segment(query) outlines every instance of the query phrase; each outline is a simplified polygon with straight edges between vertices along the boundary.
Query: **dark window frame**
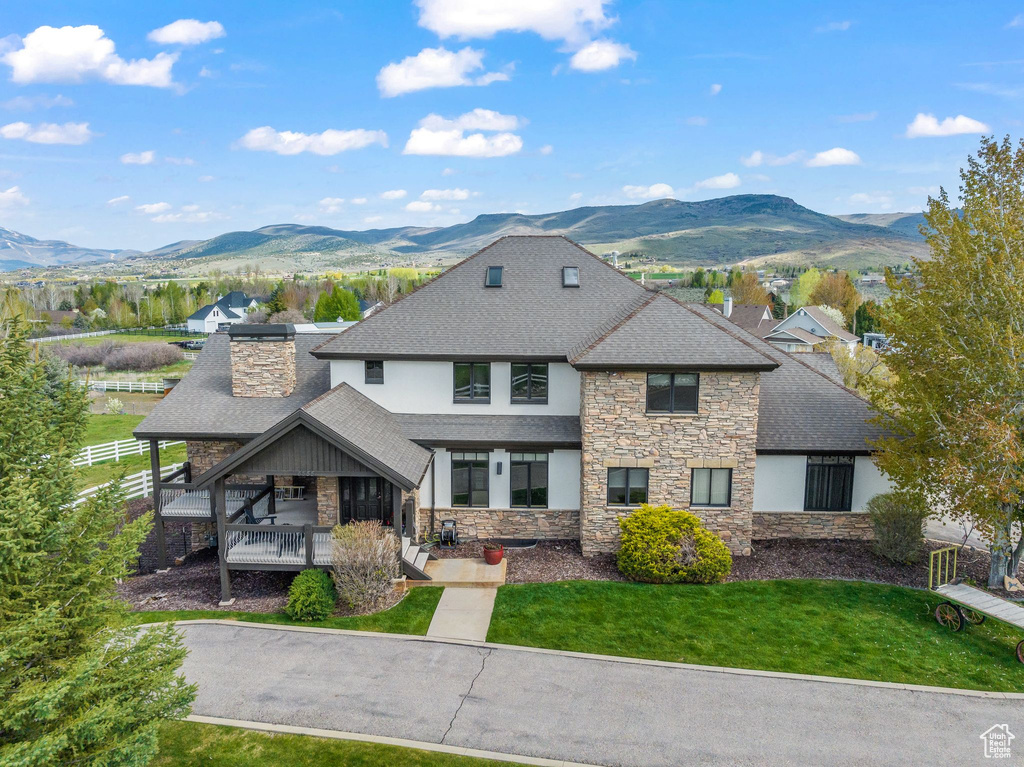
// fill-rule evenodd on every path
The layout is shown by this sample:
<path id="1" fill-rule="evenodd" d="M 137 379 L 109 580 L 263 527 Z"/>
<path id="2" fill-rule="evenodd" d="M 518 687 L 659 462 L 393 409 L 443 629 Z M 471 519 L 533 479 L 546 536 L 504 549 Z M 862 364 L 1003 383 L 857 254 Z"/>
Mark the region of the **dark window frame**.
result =
<path id="1" fill-rule="evenodd" d="M 546 383 L 545 392 L 549 391 L 550 383 L 550 368 L 548 363 L 518 362 L 512 362 L 510 365 L 510 403 L 515 404 L 545 404 L 549 401 L 546 392 L 543 397 L 532 397 L 534 370 L 532 369 L 544 367 L 544 376 Z M 527 366 L 527 396 L 523 397 L 514 395 L 514 368 L 518 365 L 523 365 Z"/>
<path id="2" fill-rule="evenodd" d="M 503 284 L 503 266 L 497 265 L 486 267 L 485 274 L 485 281 L 484 286 L 488 288 L 500 288 Z M 496 270 L 497 276 L 497 282 L 492 282 L 492 271 Z"/>
<path id="3" fill-rule="evenodd" d="M 700 376 L 699 372 L 685 371 L 663 372 L 647 372 L 645 395 L 645 413 L 655 415 L 672 415 L 677 414 L 694 415 L 699 414 Z M 650 406 L 650 379 L 652 375 L 669 375 L 669 406 L 667 410 L 652 410 Z M 678 410 L 675 403 L 676 381 L 676 375 L 692 376 L 696 379 L 693 385 L 695 402 L 693 410 Z"/>
<path id="4" fill-rule="evenodd" d="M 491 384 L 491 362 L 453 362 L 453 403 L 478 404 L 486 404 L 490 403 Z M 457 388 L 456 378 L 459 365 L 468 365 L 470 370 L 470 375 L 469 396 L 459 396 L 456 394 Z M 487 396 L 478 396 L 476 393 L 476 366 L 487 365 Z"/>
<path id="5" fill-rule="evenodd" d="M 577 266 L 562 266 L 562 282 L 563 288 L 579 288 L 581 283 L 580 272 L 580 268 Z M 568 283 L 566 280 L 568 270 L 573 270 L 575 273 L 576 279 L 575 283 Z"/>
<path id="6" fill-rule="evenodd" d="M 690 506 L 697 508 L 731 508 L 733 472 L 732 468 L 695 468 L 691 469 L 690 488 Z M 724 471 L 728 472 L 728 492 L 726 503 L 722 504 L 711 503 L 711 490 L 713 482 L 714 472 L 721 472 Z M 699 471 L 710 471 L 708 485 L 708 502 L 696 502 L 694 499 L 695 474 Z"/>
<path id="7" fill-rule="evenodd" d="M 452 508 L 490 508 L 490 451 L 474 450 L 454 450 L 449 452 L 450 464 L 450 499 Z M 469 463 L 467 488 L 468 502 L 463 504 L 455 502 L 455 479 L 456 463 Z M 482 504 L 473 504 L 473 481 L 474 473 L 483 471 L 484 477 L 484 486 L 483 491 L 487 494 L 486 502 Z M 475 467 L 471 464 L 483 461 L 479 455 L 486 455 L 486 467 Z M 455 455 L 475 455 L 472 459 L 461 458 L 456 460 Z"/>
<path id="8" fill-rule="evenodd" d="M 646 468 L 636 467 L 608 467 L 606 474 L 606 505 L 620 507 L 635 507 L 649 502 L 650 498 L 649 492 L 650 470 Z M 611 497 L 611 472 L 621 470 L 626 471 L 626 478 L 624 502 L 614 502 Z M 633 485 L 632 480 L 634 472 L 638 473 L 643 472 L 644 500 L 634 503 L 630 502 L 631 490 L 638 489 L 639 485 Z"/>
<path id="9" fill-rule="evenodd" d="M 545 509 L 549 508 L 550 494 L 550 454 L 546 451 L 533 450 L 529 451 L 509 451 L 509 500 L 510 508 L 522 508 Z M 513 489 L 511 485 L 513 473 L 512 468 L 517 465 L 527 465 L 527 502 L 523 504 L 518 504 L 512 501 Z M 533 503 L 533 465 L 542 463 L 545 467 L 545 500 L 543 504 Z M 530 455 L 535 457 L 528 460 L 522 459 L 517 460 L 512 457 L 516 455 Z M 544 459 L 539 461 L 536 457 L 543 454 Z"/>
<path id="10" fill-rule="evenodd" d="M 384 384 L 384 360 L 364 360 L 364 369 L 365 377 L 364 382 L 367 384 Z M 379 366 L 379 379 L 375 376 L 371 376 L 371 365 L 375 366 Z M 377 369 L 376 367 L 372 369 Z"/>
<path id="11" fill-rule="evenodd" d="M 855 474 L 855 457 L 848 455 L 818 455 L 807 457 L 805 473 L 805 487 L 804 510 L 820 512 L 852 512 L 852 499 Z M 842 483 L 838 489 L 835 485 L 837 480 Z M 820 478 L 814 475 L 824 475 Z"/>

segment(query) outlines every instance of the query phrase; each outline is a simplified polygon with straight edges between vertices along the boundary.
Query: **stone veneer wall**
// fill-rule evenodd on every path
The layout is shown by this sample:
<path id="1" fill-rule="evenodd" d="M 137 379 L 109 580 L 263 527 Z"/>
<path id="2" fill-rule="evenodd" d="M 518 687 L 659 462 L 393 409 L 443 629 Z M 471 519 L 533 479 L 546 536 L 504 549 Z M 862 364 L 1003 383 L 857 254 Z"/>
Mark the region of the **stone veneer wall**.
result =
<path id="1" fill-rule="evenodd" d="M 552 540 L 578 539 L 580 532 L 580 514 L 578 510 L 469 508 L 435 508 L 435 532 L 440 533 L 441 519 L 456 519 L 459 537 L 472 540 L 500 538 Z M 429 533 L 430 508 L 417 509 L 417 527 L 421 538 Z"/>
<path id="2" fill-rule="evenodd" d="M 795 539 L 825 539 L 872 540 L 875 535 L 867 512 L 753 512 L 753 540 Z"/>
<path id="3" fill-rule="evenodd" d="M 317 476 L 315 490 L 318 516 L 318 525 L 325 526 L 333 526 L 338 524 L 340 517 L 340 503 L 339 480 L 337 476 Z"/>
<path id="4" fill-rule="evenodd" d="M 229 341 L 232 373 L 232 394 L 236 397 L 286 397 L 291 394 L 296 384 L 295 347 L 294 340 L 280 341 L 264 340 L 260 341 L 240 340 Z"/>
<path id="5" fill-rule="evenodd" d="M 191 465 L 192 477 L 196 478 L 242 447 L 242 443 L 238 441 L 220 440 L 209 440 L 207 441 L 186 441 L 186 449 L 187 459 Z M 208 536 L 216 534 L 216 525 L 211 523 L 192 521 L 190 535 L 190 552 L 208 547 Z"/>
<path id="6" fill-rule="evenodd" d="M 700 372 L 698 414 L 647 415 L 646 410 L 646 373 L 637 371 L 583 371 L 581 377 L 581 420 L 582 442 L 580 541 L 584 555 L 617 551 L 619 538 L 618 518 L 630 514 L 631 507 L 607 506 L 607 470 L 613 467 L 644 467 L 649 469 L 649 503 L 689 509 L 691 468 L 729 468 L 733 469 L 731 508 L 692 508 L 711 530 L 720 535 L 734 554 L 749 555 L 752 538 L 752 510 L 759 386 L 759 372 Z"/>

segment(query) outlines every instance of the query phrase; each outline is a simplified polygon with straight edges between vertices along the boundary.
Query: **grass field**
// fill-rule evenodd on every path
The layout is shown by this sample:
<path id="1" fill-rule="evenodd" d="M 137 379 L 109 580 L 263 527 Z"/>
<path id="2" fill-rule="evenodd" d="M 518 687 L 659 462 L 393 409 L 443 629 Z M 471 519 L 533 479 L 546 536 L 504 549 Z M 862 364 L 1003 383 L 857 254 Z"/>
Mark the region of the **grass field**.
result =
<path id="1" fill-rule="evenodd" d="M 132 431 L 144 418 L 140 415 L 124 415 L 90 414 L 88 424 L 82 446 L 101 444 L 113 441 L 132 438 Z"/>
<path id="2" fill-rule="evenodd" d="M 955 634 L 937 624 L 932 614 L 940 600 L 930 592 L 860 582 L 795 580 L 738 582 L 706 586 L 664 586 L 611 582 L 571 582 L 504 586 L 499 589 L 487 640 L 492 642 L 698 664 L 985 690 L 1019 691 L 1024 688 L 1024 667 L 1014 658 L 1014 648 L 1024 635 L 992 620 Z"/>
<path id="3" fill-rule="evenodd" d="M 121 343 L 160 342 L 165 343 L 185 340 L 192 338 L 202 340 L 205 336 L 175 336 L 155 334 L 143 334 L 118 333 L 101 336 L 95 336 L 83 338 L 77 338 L 73 335 L 51 343 L 78 343 L 84 345 L 95 345 L 112 341 Z"/>
<path id="4" fill-rule="evenodd" d="M 344 765 L 348 767 L 490 767 L 516 764 L 386 745 L 320 738 L 303 735 L 273 734 L 201 723 L 168 721 L 160 724 L 158 756 L 150 763 L 150 767 L 180 767 L 188 765 L 206 765 L 210 767 L 235 767 L 242 764 L 248 767 L 318 767 L 330 765 Z"/>
<path id="5" fill-rule="evenodd" d="M 333 617 L 317 622 L 297 622 L 290 619 L 283 613 L 253 613 L 212 610 L 168 611 L 144 611 L 132 613 L 132 619 L 140 623 L 202 619 L 235 620 L 266 624 L 293 625 L 414 635 L 425 635 L 444 588 L 418 587 L 410 590 L 403 600 L 389 610 L 363 616 Z"/>
<path id="6" fill-rule="evenodd" d="M 77 486 L 80 490 L 98 485 L 110 481 L 119 469 L 124 469 L 126 476 L 150 469 L 150 456 L 147 452 L 140 455 L 125 456 L 119 462 L 109 461 L 88 466 L 79 467 Z M 180 463 L 186 461 L 186 450 L 185 445 L 175 445 L 160 451 L 161 466 L 166 466 L 173 463 Z M 137 418 L 141 420 L 141 416 L 132 416 Z"/>

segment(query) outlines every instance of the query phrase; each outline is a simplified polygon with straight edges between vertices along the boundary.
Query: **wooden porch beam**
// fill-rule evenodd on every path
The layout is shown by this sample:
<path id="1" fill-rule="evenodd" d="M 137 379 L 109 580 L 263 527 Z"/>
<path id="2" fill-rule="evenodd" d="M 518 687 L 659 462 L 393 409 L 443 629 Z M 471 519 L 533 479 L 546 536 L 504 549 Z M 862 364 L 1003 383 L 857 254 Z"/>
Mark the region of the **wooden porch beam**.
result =
<path id="1" fill-rule="evenodd" d="M 161 494 L 161 476 L 159 446 L 159 439 L 149 439 L 150 449 L 151 469 L 154 515 L 154 523 L 156 536 L 158 560 L 158 569 L 165 570 L 167 566 L 166 557 L 166 545 L 164 521 L 160 510 Z"/>
<path id="2" fill-rule="evenodd" d="M 233 603 L 231 595 L 231 578 L 227 560 L 227 551 L 226 522 L 225 516 L 226 512 L 226 494 L 224 478 L 220 478 L 215 481 L 212 495 L 217 525 L 218 552 L 221 587 L 221 606 L 227 606 Z"/>

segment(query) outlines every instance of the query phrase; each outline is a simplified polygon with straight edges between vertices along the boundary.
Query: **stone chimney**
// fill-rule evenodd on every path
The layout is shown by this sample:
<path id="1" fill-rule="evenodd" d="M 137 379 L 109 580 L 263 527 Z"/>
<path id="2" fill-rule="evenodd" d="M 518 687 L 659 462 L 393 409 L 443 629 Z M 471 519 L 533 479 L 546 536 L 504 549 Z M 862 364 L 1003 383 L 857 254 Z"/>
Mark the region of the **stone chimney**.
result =
<path id="1" fill-rule="evenodd" d="M 288 397 L 296 385 L 295 330 L 292 324 L 278 324 L 256 325 L 234 324 L 229 329 L 232 384 L 232 394 L 236 397 Z"/>
<path id="2" fill-rule="evenodd" d="M 730 297 L 725 297 L 723 304 L 723 313 L 726 318 L 729 318 L 731 315 L 733 307 L 733 299 Z"/>

